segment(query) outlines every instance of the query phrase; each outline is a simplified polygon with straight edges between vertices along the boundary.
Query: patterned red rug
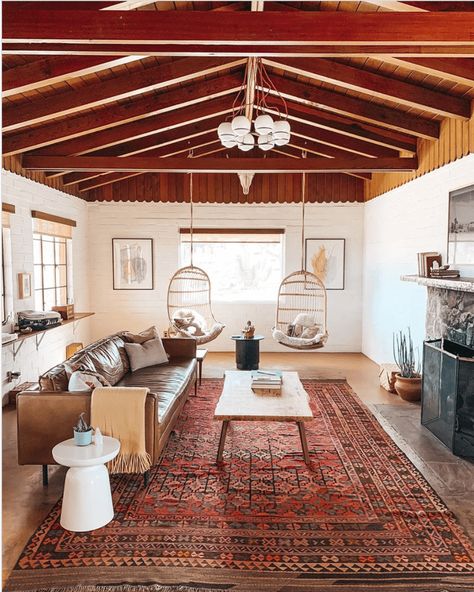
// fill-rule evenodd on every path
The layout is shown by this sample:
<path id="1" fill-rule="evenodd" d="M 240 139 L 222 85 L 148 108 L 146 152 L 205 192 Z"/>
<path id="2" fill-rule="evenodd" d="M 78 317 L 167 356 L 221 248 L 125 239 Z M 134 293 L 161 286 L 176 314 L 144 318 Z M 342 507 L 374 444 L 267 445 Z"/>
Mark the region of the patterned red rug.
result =
<path id="1" fill-rule="evenodd" d="M 231 422 L 226 443 L 225 461 L 220 467 L 215 464 L 220 425 L 211 419 L 223 381 L 207 380 L 185 407 L 160 464 L 153 469 L 149 485 L 145 490 L 141 476 L 116 476 L 112 479 L 116 514 L 110 525 L 90 533 L 70 533 L 59 526 L 60 502 L 56 505 L 26 546 L 8 582 L 6 590 L 120 590 L 279 591 L 283 592 L 379 590 L 474 591 L 474 550 L 455 519 L 413 465 L 397 447 L 346 383 L 327 383 L 304 381 L 316 419 L 306 428 L 312 461 L 310 469 L 303 462 L 296 424 Z"/>

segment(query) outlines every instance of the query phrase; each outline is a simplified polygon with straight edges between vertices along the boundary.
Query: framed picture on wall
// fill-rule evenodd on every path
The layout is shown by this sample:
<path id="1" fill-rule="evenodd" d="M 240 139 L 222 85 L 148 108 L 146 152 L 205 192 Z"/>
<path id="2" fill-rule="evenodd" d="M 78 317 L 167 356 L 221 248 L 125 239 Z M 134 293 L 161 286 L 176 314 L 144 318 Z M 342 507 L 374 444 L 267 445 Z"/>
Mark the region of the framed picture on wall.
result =
<path id="1" fill-rule="evenodd" d="M 474 185 L 451 192 L 449 195 L 449 217 L 448 240 L 448 263 L 451 265 L 474 265 Z"/>
<path id="2" fill-rule="evenodd" d="M 31 297 L 32 291 L 32 287 L 31 283 L 32 273 L 18 273 L 18 296 L 20 300 L 25 299 Z"/>
<path id="3" fill-rule="evenodd" d="M 345 276 L 345 239 L 308 238 L 305 242 L 305 269 L 313 273 L 323 282 L 327 290 L 344 290 L 345 284 L 344 280 Z"/>
<path id="4" fill-rule="evenodd" d="M 113 264 L 113 290 L 153 290 L 153 239 L 133 238 L 112 238 Z"/>

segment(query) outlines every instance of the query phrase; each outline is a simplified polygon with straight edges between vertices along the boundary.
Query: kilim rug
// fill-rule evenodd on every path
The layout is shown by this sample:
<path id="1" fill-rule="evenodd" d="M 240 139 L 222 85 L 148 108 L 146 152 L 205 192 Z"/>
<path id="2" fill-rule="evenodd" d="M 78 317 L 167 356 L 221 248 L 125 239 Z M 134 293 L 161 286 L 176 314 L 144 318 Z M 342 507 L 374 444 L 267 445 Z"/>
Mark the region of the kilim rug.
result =
<path id="1" fill-rule="evenodd" d="M 55 506 L 26 546 L 5 588 L 10 591 L 54 590 L 69 591 L 171 591 L 292 592 L 416 591 L 431 592 L 474 591 L 474 550 L 458 523 L 418 471 L 392 441 L 346 383 L 325 383 L 305 380 L 315 418 L 306 428 L 312 462 L 310 468 L 303 463 L 297 426 L 290 423 L 231 422 L 228 433 L 223 464 L 215 466 L 220 424 L 211 418 L 222 387 L 222 380 L 205 380 L 196 397 L 190 396 L 159 465 L 153 468 L 149 485 L 144 489 L 141 476 L 114 476 L 112 482 L 116 517 L 108 526 L 90 533 L 70 533 L 59 527 L 60 502 Z"/>

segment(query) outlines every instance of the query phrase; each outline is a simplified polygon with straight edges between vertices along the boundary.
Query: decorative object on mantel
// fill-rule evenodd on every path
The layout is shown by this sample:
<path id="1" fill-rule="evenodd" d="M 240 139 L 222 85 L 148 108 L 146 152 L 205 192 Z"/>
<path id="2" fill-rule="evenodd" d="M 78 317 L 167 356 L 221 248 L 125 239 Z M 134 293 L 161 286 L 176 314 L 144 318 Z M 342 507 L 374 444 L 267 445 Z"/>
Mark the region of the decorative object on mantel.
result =
<path id="1" fill-rule="evenodd" d="M 461 276 L 459 270 L 449 268 L 449 265 L 445 265 L 438 268 L 432 268 L 430 272 L 430 277 L 437 278 L 457 278 Z"/>
<path id="2" fill-rule="evenodd" d="M 421 423 L 446 445 L 456 455 L 461 456 L 474 457 L 474 348 L 464 346 L 447 339 L 437 339 L 424 342 L 423 366 L 424 370 L 423 377 Z"/>
<path id="3" fill-rule="evenodd" d="M 78 446 L 85 446 L 91 444 L 92 440 L 92 427 L 86 422 L 84 418 L 85 412 L 82 412 L 79 417 L 77 423 L 73 429 L 74 439 L 74 443 Z"/>
<path id="4" fill-rule="evenodd" d="M 256 145 L 263 151 L 267 151 L 277 146 L 283 146 L 289 143 L 291 129 L 288 120 L 288 110 L 286 102 L 276 88 L 266 71 L 261 57 L 250 57 L 247 62 L 246 71 L 243 83 L 234 101 L 231 116 L 231 121 L 225 121 L 218 126 L 217 132 L 222 145 L 226 148 L 236 147 L 245 152 L 252 150 Z M 267 98 L 271 92 L 278 98 L 281 108 L 272 104 L 271 109 L 267 103 Z M 254 122 L 254 132 L 251 132 L 253 108 L 260 112 Z M 277 111 L 279 119 L 274 121 L 269 113 Z"/>
<path id="5" fill-rule="evenodd" d="M 474 265 L 474 185 L 473 185 L 449 193 L 449 218 L 448 241 L 448 263 L 459 265 Z"/>
<path id="6" fill-rule="evenodd" d="M 411 335 L 410 328 L 406 335 L 401 331 L 393 336 L 393 351 L 394 359 L 400 371 L 396 374 L 395 389 L 399 396 L 404 400 L 413 402 L 419 400 L 421 395 L 421 384 L 420 363 L 416 356 Z"/>
<path id="7" fill-rule="evenodd" d="M 418 262 L 418 274 L 423 277 L 430 277 L 432 269 L 440 268 L 442 264 L 442 255 L 438 252 L 421 252 L 417 254 Z"/>
<path id="8" fill-rule="evenodd" d="M 31 273 L 18 273 L 18 297 L 20 300 L 30 298 L 32 294 L 31 285 L 31 277 L 32 277 Z"/>
<path id="9" fill-rule="evenodd" d="M 251 323 L 250 319 L 242 331 L 243 336 L 247 339 L 251 339 L 254 337 L 255 331 L 255 326 Z"/>

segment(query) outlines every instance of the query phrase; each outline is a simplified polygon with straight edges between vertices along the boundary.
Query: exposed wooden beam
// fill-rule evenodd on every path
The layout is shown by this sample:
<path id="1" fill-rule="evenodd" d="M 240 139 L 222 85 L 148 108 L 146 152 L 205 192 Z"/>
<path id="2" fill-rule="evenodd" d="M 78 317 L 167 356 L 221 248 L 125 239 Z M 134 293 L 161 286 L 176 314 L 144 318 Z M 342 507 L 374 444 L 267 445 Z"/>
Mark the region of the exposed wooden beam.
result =
<path id="1" fill-rule="evenodd" d="M 376 104 L 357 98 L 330 91 L 320 87 L 316 87 L 286 79 L 274 74 L 270 77 L 281 95 L 297 102 L 301 102 L 351 117 L 356 119 L 373 123 L 386 127 L 428 139 L 437 139 L 439 135 L 439 122 L 426 119 L 385 106 Z"/>
<path id="2" fill-rule="evenodd" d="M 224 116 L 232 110 L 232 97 L 222 97 L 198 105 L 194 105 L 168 112 L 104 130 L 51 146 L 47 149 L 41 150 L 42 154 L 55 155 L 80 155 L 135 139 L 142 138 L 175 128 L 189 125 L 193 123 L 220 115 Z"/>
<path id="3" fill-rule="evenodd" d="M 53 96 L 32 101 L 18 106 L 14 104 L 3 109 L 3 131 L 10 131 L 34 124 L 46 121 L 53 117 L 68 115 L 110 102 L 188 81 L 198 76 L 208 75 L 243 63 L 242 60 L 229 61 L 229 60 L 204 58 L 194 59 L 190 58 L 167 63 L 131 73 L 127 72 L 120 76 L 112 79 L 91 84 L 81 89 L 74 89 Z"/>
<path id="4" fill-rule="evenodd" d="M 126 56 L 114 58 L 103 56 L 90 56 L 66 57 L 58 56 L 54 58 L 43 58 L 3 71 L 3 87 L 2 96 L 7 97 L 37 89 L 64 81 L 69 79 L 94 73 L 110 68 L 139 60 L 140 56 Z"/>
<path id="5" fill-rule="evenodd" d="M 386 56 L 383 61 L 396 65 L 411 69 L 457 83 L 474 86 L 474 59 L 464 58 L 402 58 Z"/>
<path id="6" fill-rule="evenodd" d="M 313 57 L 318 58 L 329 57 L 370 57 L 383 58 L 384 56 L 440 58 L 461 57 L 469 58 L 474 56 L 474 48 L 470 45 L 454 45 L 426 46 L 412 42 L 411 44 L 385 45 L 348 45 L 344 44 L 332 45 L 278 45 L 264 46 L 244 45 L 236 46 L 232 45 L 206 46 L 193 44 L 179 45 L 159 45 L 117 44 L 89 45 L 69 43 L 3 43 L 2 53 L 6 55 L 71 56 L 110 56 L 127 56 L 136 55 L 142 57 L 210 57 L 245 58 L 250 56 L 259 57 Z"/>
<path id="7" fill-rule="evenodd" d="M 310 124 L 323 129 L 327 129 L 347 136 L 365 140 L 372 143 L 398 150 L 402 150 L 414 154 L 417 148 L 417 142 L 416 138 L 409 135 L 362 122 L 353 120 L 347 117 L 324 111 L 311 106 L 293 101 L 287 101 L 289 112 L 291 117 L 301 119 Z M 268 96 L 266 101 L 270 107 L 280 107 L 280 101 L 275 97 Z"/>
<path id="8" fill-rule="evenodd" d="M 207 80 L 156 95 L 152 95 L 136 99 L 128 104 L 109 105 L 106 109 L 96 110 L 49 124 L 28 129 L 17 133 L 4 136 L 2 148 L 4 155 L 11 155 L 42 148 L 61 142 L 80 138 L 89 134 L 166 112 L 180 109 L 190 105 L 211 101 L 216 98 L 236 92 L 241 87 L 242 78 L 239 74 L 220 77 L 214 80 Z"/>
<path id="9" fill-rule="evenodd" d="M 308 78 L 329 83 L 341 87 L 409 106 L 419 108 L 441 116 L 469 119 L 471 113 L 470 100 L 430 89 L 411 83 L 351 66 L 324 59 L 306 59 L 284 58 L 277 60 L 264 59 L 264 62 L 272 67 L 286 70 Z"/>
<path id="10" fill-rule="evenodd" d="M 365 0 L 367 3 L 383 8 L 401 12 L 426 12 L 426 10 L 420 7 L 414 6 L 402 1 L 396 0 Z"/>
<path id="11" fill-rule="evenodd" d="M 353 44 L 414 43 L 435 46 L 445 44 L 458 44 L 473 45 L 474 17 L 469 13 L 378 13 L 306 11 L 286 13 L 283 20 L 279 12 L 261 12 L 214 13 L 210 11 L 97 11 L 91 19 L 89 11 L 46 11 L 40 10 L 22 11 L 10 6 L 4 6 L 4 18 L 3 33 L 6 42 L 71 42 L 83 44 L 99 43 L 186 44 L 218 45 L 224 43 L 235 45 L 259 45 Z"/>
<path id="12" fill-rule="evenodd" d="M 268 172 L 277 173 L 308 172 L 362 172 L 415 171 L 419 165 L 416 157 L 406 158 L 371 158 L 359 157 L 337 158 L 308 158 L 297 161 L 293 159 L 241 158 L 226 159 L 208 158 L 174 158 L 132 157 L 127 158 L 115 157 L 101 157 L 79 156 L 68 157 L 60 156 L 31 156 L 25 155 L 21 165 L 27 170 L 61 170 L 117 172 L 179 172 L 183 173 L 196 172 L 223 173 L 248 172 Z"/>

